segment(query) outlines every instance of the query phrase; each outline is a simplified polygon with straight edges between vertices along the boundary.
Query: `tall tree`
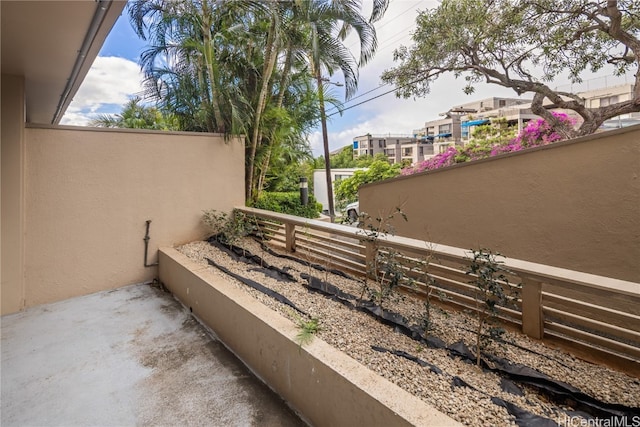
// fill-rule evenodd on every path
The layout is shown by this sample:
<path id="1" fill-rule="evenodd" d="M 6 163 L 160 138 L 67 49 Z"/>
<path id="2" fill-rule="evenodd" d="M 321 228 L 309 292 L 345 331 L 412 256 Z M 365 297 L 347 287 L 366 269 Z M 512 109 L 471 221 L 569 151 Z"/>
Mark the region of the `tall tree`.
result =
<path id="1" fill-rule="evenodd" d="M 383 73 L 383 81 L 396 84 L 398 97 L 422 96 L 428 93 L 431 84 L 444 73 L 453 73 L 457 76 L 465 75 L 467 93 L 473 92 L 473 85 L 483 81 L 511 88 L 518 94 L 533 93 L 532 110 L 568 137 L 593 133 L 604 121 L 622 114 L 640 111 L 640 16 L 637 0 L 603 0 L 590 2 L 579 0 L 443 0 L 437 8 L 421 12 L 417 19 L 417 28 L 413 36 L 414 46 L 397 49 L 394 56 L 399 65 Z M 631 99 L 591 109 L 582 97 L 574 93 L 551 89 L 550 82 L 566 73 L 574 83 L 580 82 L 584 72 L 598 70 L 611 63 L 617 74 L 632 73 L 635 83 Z M 584 120 L 576 131 L 553 116 L 548 109 L 549 104 L 559 108 L 575 111 Z"/>
<path id="2" fill-rule="evenodd" d="M 327 87 L 322 69 L 330 76 L 337 70 L 341 71 L 345 79 L 346 95 L 347 99 L 353 95 L 357 87 L 358 68 L 373 56 L 377 44 L 374 25 L 361 14 L 360 3 L 347 0 L 314 0 L 310 1 L 299 1 L 279 2 L 279 27 L 271 27 L 267 40 L 280 40 L 280 56 L 283 66 L 280 73 L 279 84 L 275 85 L 276 79 L 272 80 L 275 99 L 275 108 L 281 108 L 288 82 L 292 73 L 309 73 L 316 81 L 317 95 L 320 117 L 325 102 L 332 102 L 335 106 L 341 107 L 332 96 L 327 96 Z M 272 145 L 276 140 L 267 141 L 254 137 L 250 143 L 251 151 L 248 155 L 249 166 L 253 165 L 262 147 L 264 150 L 263 162 L 271 158 Z M 360 60 L 358 61 L 343 42 L 350 30 L 355 31 L 360 41 Z M 247 192 L 254 198 L 260 190 L 263 179 L 249 176 L 247 180 Z M 372 17 L 377 19 L 384 13 L 388 0 L 375 0 Z M 251 167 L 247 170 L 256 173 L 258 168 Z M 277 31 L 279 36 L 272 36 L 272 31 Z M 260 170 L 265 170 L 264 163 Z"/>
<path id="3" fill-rule="evenodd" d="M 216 132 L 245 136 L 246 158 L 246 197 L 254 200 L 266 184 L 267 171 L 276 151 L 282 159 L 296 157 L 282 154 L 282 150 L 304 151 L 308 146 L 305 136 L 318 121 L 318 99 L 325 94 L 314 83 L 321 67 L 330 75 L 339 68 L 345 74 L 348 97 L 356 90 L 357 66 L 370 58 L 375 48 L 375 33 L 371 24 L 359 14 L 360 1 L 350 0 L 291 0 L 282 2 L 249 0 L 226 1 L 204 0 L 132 0 L 129 5 L 130 19 L 137 32 L 149 45 L 140 58 L 145 73 L 147 93 L 165 109 L 175 114 L 183 130 Z M 359 62 L 355 59 L 341 42 L 349 28 L 355 29 L 363 40 Z M 389 0 L 374 0 L 376 18 Z M 310 52 L 321 52 L 314 57 Z"/>
<path id="4" fill-rule="evenodd" d="M 354 95 L 357 88 L 358 76 L 358 67 L 365 65 L 373 56 L 377 47 L 377 37 L 373 23 L 382 17 L 388 5 L 388 0 L 374 0 L 372 15 L 368 20 L 361 14 L 361 3 L 348 0 L 337 0 L 332 2 L 322 1 L 313 1 L 306 3 L 306 7 L 301 9 L 301 14 L 309 23 L 311 38 L 311 44 L 307 50 L 311 72 L 316 80 L 319 97 L 319 106 L 322 129 L 326 179 L 328 195 L 329 211 L 332 221 L 334 216 L 333 195 L 333 188 L 330 169 L 330 158 L 325 109 L 326 80 L 323 75 L 324 70 L 331 77 L 337 69 L 343 74 L 345 90 L 345 100 L 349 99 Z M 359 43 L 360 56 L 358 61 L 343 42 L 352 30 L 356 33 Z"/>

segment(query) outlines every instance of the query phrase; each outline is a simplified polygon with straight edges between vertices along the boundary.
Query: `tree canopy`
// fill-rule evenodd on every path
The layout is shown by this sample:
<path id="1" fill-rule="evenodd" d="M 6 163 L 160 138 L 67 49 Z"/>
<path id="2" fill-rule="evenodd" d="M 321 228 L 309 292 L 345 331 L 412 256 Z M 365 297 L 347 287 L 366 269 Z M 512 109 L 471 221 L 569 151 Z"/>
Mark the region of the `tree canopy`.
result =
<path id="1" fill-rule="evenodd" d="M 356 158 L 353 155 L 353 147 L 350 145 L 343 147 L 341 151 L 335 154 L 330 156 L 330 165 L 332 169 L 339 168 L 365 168 L 370 166 L 374 161 L 379 160 L 389 162 L 387 156 L 382 153 L 378 153 L 374 156 L 366 155 L 362 155 Z M 318 169 L 324 168 L 325 166 L 324 156 L 320 156 L 314 160 L 314 167 Z"/>
<path id="2" fill-rule="evenodd" d="M 164 114 L 155 107 L 142 105 L 140 97 L 134 97 L 127 102 L 120 113 L 116 114 L 102 114 L 98 116 L 90 122 L 91 126 L 99 127 L 118 128 L 150 129 L 159 130 L 179 130 L 179 125 L 175 117 L 170 114 Z"/>
<path id="3" fill-rule="evenodd" d="M 400 48 L 394 52 L 394 60 L 401 62 L 398 66 L 383 73 L 383 81 L 395 84 L 401 97 L 422 96 L 427 94 L 432 83 L 444 73 L 453 73 L 458 77 L 464 76 L 466 83 L 463 91 L 471 93 L 476 83 L 485 82 L 511 88 L 518 94 L 533 93 L 532 111 L 569 137 L 593 133 L 604 121 L 622 114 L 640 111 L 640 3 L 636 0 L 604 0 L 598 1 L 566 0 L 443 0 L 437 8 L 421 12 L 418 16 L 413 46 Z M 585 73 L 598 71 L 607 65 L 612 65 L 618 75 L 628 73 L 634 76 L 633 98 L 597 108 L 588 108 L 584 99 L 574 93 L 552 89 L 553 80 L 567 75 L 573 83 L 581 82 Z M 575 111 L 584 120 L 576 132 L 550 113 L 547 103 L 559 108 Z"/>
<path id="4" fill-rule="evenodd" d="M 205 0 L 131 0 L 128 7 L 130 20 L 138 35 L 149 43 L 139 60 L 145 75 L 146 95 L 156 100 L 162 110 L 172 112 L 178 119 L 182 130 L 215 132 L 227 135 L 244 135 L 246 151 L 246 196 L 254 201 L 273 178 L 272 167 L 283 168 L 282 159 L 298 160 L 308 149 L 307 135 L 320 122 L 319 104 L 327 102 L 340 107 L 340 103 L 323 82 L 325 77 L 340 71 L 344 77 L 345 97 L 352 96 L 357 87 L 358 67 L 368 61 L 378 47 L 373 24 L 385 11 L 389 0 L 373 0 L 373 12 L 369 18 L 362 16 L 362 1 L 345 0 L 275 1 L 270 2 L 250 0 L 225 1 Z M 354 56 L 343 41 L 350 30 L 360 39 L 358 55 Z"/>
<path id="5" fill-rule="evenodd" d="M 336 197 L 339 206 L 343 208 L 349 203 L 356 201 L 358 198 L 358 190 L 361 185 L 395 177 L 400 174 L 401 164 L 391 164 L 385 159 L 376 159 L 368 167 L 368 169 L 355 171 L 353 176 L 342 180 L 336 184 Z"/>

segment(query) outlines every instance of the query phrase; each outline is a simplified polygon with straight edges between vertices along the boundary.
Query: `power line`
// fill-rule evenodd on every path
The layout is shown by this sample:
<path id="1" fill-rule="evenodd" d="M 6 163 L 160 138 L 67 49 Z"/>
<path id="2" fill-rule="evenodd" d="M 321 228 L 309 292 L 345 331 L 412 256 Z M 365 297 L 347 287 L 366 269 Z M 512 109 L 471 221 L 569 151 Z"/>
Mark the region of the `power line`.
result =
<path id="1" fill-rule="evenodd" d="M 415 28 L 413 27 L 408 27 L 400 31 L 387 39 L 382 45 L 378 46 L 376 53 L 377 55 L 380 51 L 384 51 L 388 46 L 392 45 L 396 45 L 399 41 L 404 39 L 408 36 L 413 35 L 409 32 Z"/>
<path id="2" fill-rule="evenodd" d="M 408 27 L 397 32 L 393 35 L 385 40 L 385 41 L 380 47 L 378 45 L 377 54 L 401 40 L 411 34 L 402 34 L 413 29 L 413 27 Z M 377 28 L 377 30 L 387 25 L 401 16 L 418 7 L 419 3 L 425 2 L 425 0 L 421 0 L 418 4 L 414 4 L 389 20 Z M 390 83 L 384 83 L 376 87 L 344 102 L 346 103 L 350 103 L 359 98 L 390 85 Z M 332 107 L 327 111 L 328 117 L 362 104 L 363 102 L 341 109 L 338 107 Z M 390 93 L 389 91 L 378 96 L 372 98 L 366 101 L 365 102 Z M 354 43 L 349 49 L 354 47 L 359 43 Z"/>
<path id="3" fill-rule="evenodd" d="M 417 6 L 418 5 L 413 5 L 399 14 L 392 18 L 376 28 L 376 31 L 384 27 L 398 18 L 403 15 L 407 13 L 413 9 L 414 11 Z M 355 43 L 349 48 L 351 48 L 357 45 L 359 43 Z M 422 0 L 417 3 L 422 3 L 426 1 L 427 0 Z"/>
<path id="4" fill-rule="evenodd" d="M 374 92 L 385 87 L 390 85 L 390 83 L 384 83 L 376 87 L 354 97 L 346 101 L 345 100 L 345 104 L 351 103 L 357 99 L 362 97 L 372 92 Z M 332 111 L 340 109 L 337 107 L 330 107 L 332 108 L 328 109 L 327 113 L 331 113 Z M 381 50 L 379 50 L 375 53 L 379 54 Z M 397 33 L 396 36 L 400 34 L 401 33 Z M 401 39 L 406 36 L 405 34 Z M 388 46 L 390 43 L 385 44 Z M 392 38 L 395 37 L 394 35 Z"/>
<path id="5" fill-rule="evenodd" d="M 347 101 L 345 101 L 345 103 L 349 103 L 354 101 L 354 100 L 362 97 L 370 93 L 378 90 L 386 86 L 390 86 L 390 83 L 384 83 L 377 87 L 369 90 Z M 338 107 L 332 107 L 327 110 L 328 114 L 333 112 L 331 111 L 336 110 L 342 110 Z M 343 108 L 342 111 L 344 110 Z"/>
<path id="6" fill-rule="evenodd" d="M 413 5 L 399 14 L 384 23 L 378 27 L 377 26 L 376 31 L 384 27 L 398 18 L 412 10 L 412 9 L 415 10 L 418 5 Z M 359 46 L 358 42 L 352 44 L 349 48 L 351 51 L 354 47 Z M 403 31 L 406 31 L 406 29 L 397 33 L 393 36 L 391 37 L 394 37 Z M 422 3 L 426 1 L 427 0 L 422 0 L 418 3 Z"/>
<path id="7" fill-rule="evenodd" d="M 389 46 L 393 46 L 394 44 L 410 35 L 411 34 L 403 34 L 413 29 L 413 27 L 408 27 L 402 30 L 389 37 L 376 51 L 377 56 Z M 384 83 L 375 88 L 369 90 L 347 101 L 344 103 L 349 103 L 370 93 L 390 85 L 388 83 Z M 412 6 L 401 13 L 380 27 L 380 28 L 402 15 L 415 8 L 415 6 Z M 332 107 L 326 112 L 330 113 L 334 110 L 338 110 L 338 107 Z M 356 46 L 354 44 L 352 47 Z"/>
<path id="8" fill-rule="evenodd" d="M 354 97 L 346 101 L 345 100 L 345 104 L 350 103 L 357 99 L 362 97 L 372 92 L 373 92 L 390 85 L 390 83 L 384 83 L 376 87 Z M 326 112 L 330 113 L 334 110 L 340 109 L 337 107 L 332 107 Z M 375 53 L 379 54 L 381 50 L 379 50 Z M 400 34 L 401 33 L 397 33 L 396 36 Z M 406 35 L 402 36 L 406 38 Z M 387 43 L 388 47 L 389 43 Z M 395 37 L 394 35 L 392 38 Z M 405 31 L 407 30 L 402 30 Z"/>
<path id="9" fill-rule="evenodd" d="M 362 97 L 372 92 L 373 92 L 390 85 L 390 83 L 383 83 L 378 86 L 354 97 L 345 102 L 346 105 L 346 103 L 350 103 L 357 99 Z M 338 107 L 331 107 L 328 111 L 329 113 L 333 110 L 338 109 Z M 383 48 L 375 53 L 379 54 L 381 50 L 385 50 Z M 388 43 L 386 45 L 388 46 L 392 43 Z M 406 35 L 402 36 L 406 38 Z M 399 35 L 400 33 L 396 34 Z"/>
<path id="10" fill-rule="evenodd" d="M 382 28 L 387 25 L 391 22 L 408 12 L 413 9 L 414 9 L 414 11 L 417 6 L 415 5 L 410 7 L 409 8 L 397 15 L 393 18 L 383 24 L 378 27 L 378 29 Z M 426 0 L 423 0 L 418 3 L 422 3 Z"/>
<path id="11" fill-rule="evenodd" d="M 418 79 L 414 80 L 405 84 L 383 93 L 368 99 L 356 104 L 352 105 L 341 110 L 330 114 L 327 114 L 327 118 L 331 117 L 337 114 L 341 114 L 345 111 L 361 105 L 369 102 L 386 95 L 390 93 L 395 92 L 405 87 L 423 80 L 423 77 Z"/>

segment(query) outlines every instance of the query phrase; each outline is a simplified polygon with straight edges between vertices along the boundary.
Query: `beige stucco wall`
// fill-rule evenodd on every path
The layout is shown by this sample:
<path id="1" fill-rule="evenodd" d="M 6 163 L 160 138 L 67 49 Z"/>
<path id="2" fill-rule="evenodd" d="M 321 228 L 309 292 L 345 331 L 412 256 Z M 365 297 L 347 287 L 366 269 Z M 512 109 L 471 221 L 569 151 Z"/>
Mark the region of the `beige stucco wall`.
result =
<path id="1" fill-rule="evenodd" d="M 23 256 L 24 246 L 23 230 L 24 218 L 24 178 L 23 173 L 24 159 L 24 121 L 25 109 L 24 78 L 19 76 L 11 76 L 3 74 L 1 78 L 1 151 L 0 155 L 1 161 L 0 169 L 1 173 L 0 254 L 1 263 L 0 270 L 1 284 L 0 288 L 1 312 L 14 311 L 24 306 Z"/>
<path id="2" fill-rule="evenodd" d="M 637 282 L 640 276 L 640 125 L 581 138 L 531 150 L 396 179 L 364 186 L 360 189 L 360 209 L 373 217 L 401 205 L 409 221 L 395 221 L 397 234 L 467 249 L 485 247 L 500 252 L 509 257 Z"/>
<path id="3" fill-rule="evenodd" d="M 157 267 L 147 268 L 143 267 L 145 220 L 152 220 L 150 232 L 149 263 L 156 262 L 158 246 L 175 245 L 203 237 L 206 232 L 199 223 L 202 210 L 213 208 L 229 212 L 235 204 L 244 204 L 244 147 L 238 140 L 225 142 L 220 135 L 153 132 L 64 127 L 27 127 L 24 131 L 25 138 L 24 247 L 24 305 L 3 303 L 3 314 L 26 307 L 153 279 L 157 274 Z M 14 294 L 13 283 L 5 284 L 3 274 L 3 293 Z M 3 268 L 6 255 L 3 250 Z M 5 187 L 3 178 L 3 199 Z"/>

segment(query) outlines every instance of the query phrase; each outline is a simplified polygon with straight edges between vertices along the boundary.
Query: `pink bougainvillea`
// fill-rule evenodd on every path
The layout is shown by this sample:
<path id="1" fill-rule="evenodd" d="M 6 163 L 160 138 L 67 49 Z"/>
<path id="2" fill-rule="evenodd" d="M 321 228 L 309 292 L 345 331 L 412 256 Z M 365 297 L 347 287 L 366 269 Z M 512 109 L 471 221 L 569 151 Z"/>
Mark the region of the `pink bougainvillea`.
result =
<path id="1" fill-rule="evenodd" d="M 456 163 L 455 158 L 459 151 L 454 147 L 449 147 L 446 151 L 435 156 L 429 159 L 419 163 L 414 167 L 410 167 L 402 169 L 401 172 L 402 175 L 409 175 L 427 170 L 431 170 L 440 168 L 452 165 Z"/>
<path id="2" fill-rule="evenodd" d="M 543 145 L 559 141 L 563 139 L 562 135 L 553 129 L 549 123 L 541 118 L 529 121 L 523 129 L 507 146 L 512 146 L 513 150 L 506 150 L 500 152 L 517 151 L 525 148 Z M 573 126 L 575 123 L 575 119 L 569 117 L 567 114 L 559 112 L 551 112 L 560 122 L 567 126 Z"/>
<path id="3" fill-rule="evenodd" d="M 476 159 L 494 156 L 504 153 L 519 151 L 527 148 L 545 145 L 562 140 L 563 136 L 552 128 L 546 120 L 542 118 L 530 121 L 516 137 L 505 144 L 498 144 L 493 146 L 487 155 L 479 155 L 476 153 L 468 153 L 462 148 L 457 148 L 451 147 L 444 152 L 439 154 L 412 167 L 405 168 L 401 172 L 402 175 L 411 175 L 420 172 L 437 169 L 455 164 L 460 162 L 476 160 Z M 553 115 L 566 125 L 571 126 L 575 125 L 575 120 L 564 113 L 556 112 L 552 112 Z"/>

